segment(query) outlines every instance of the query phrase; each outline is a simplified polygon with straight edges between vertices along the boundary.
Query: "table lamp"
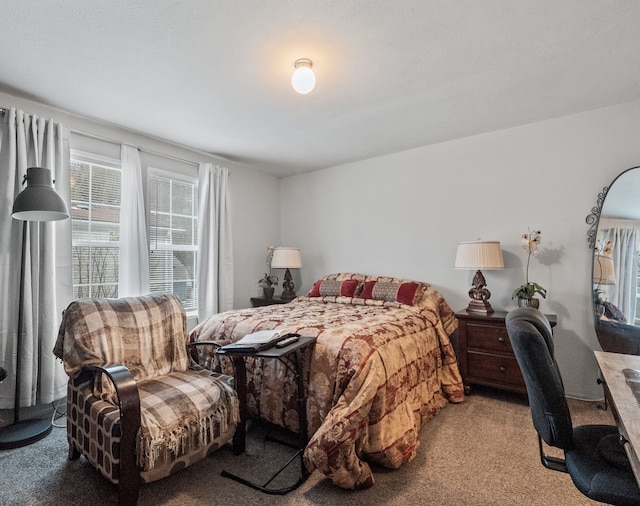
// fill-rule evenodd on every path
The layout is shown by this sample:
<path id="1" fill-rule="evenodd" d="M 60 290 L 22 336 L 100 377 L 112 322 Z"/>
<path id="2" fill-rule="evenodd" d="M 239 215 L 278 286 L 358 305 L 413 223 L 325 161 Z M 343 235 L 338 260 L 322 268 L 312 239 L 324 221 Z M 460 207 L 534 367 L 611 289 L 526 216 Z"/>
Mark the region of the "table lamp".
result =
<path id="1" fill-rule="evenodd" d="M 504 268 L 504 264 L 502 252 L 499 241 L 479 241 L 462 242 L 458 244 L 455 262 L 455 269 L 468 270 L 477 270 L 472 282 L 473 286 L 469 291 L 469 295 L 471 299 L 467 308 L 468 312 L 489 314 L 494 311 L 488 299 L 492 296 L 490 292 L 486 287 L 486 281 L 480 269 L 491 270 L 498 270 Z"/>
<path id="2" fill-rule="evenodd" d="M 15 380 L 14 417 L 12 424 L 0 428 L 0 450 L 21 447 L 35 442 L 47 436 L 52 431 L 52 425 L 50 419 L 42 419 L 20 420 L 20 400 L 21 354 L 24 319 L 23 297 L 24 299 L 26 241 L 29 221 L 55 221 L 70 217 L 66 203 L 53 187 L 51 173 L 47 168 L 27 168 L 27 172 L 23 182 L 28 185 L 15 199 L 12 210 L 12 218 L 23 221 L 19 295 L 18 304 L 18 316 Z"/>
<path id="3" fill-rule="evenodd" d="M 283 288 L 281 299 L 287 301 L 291 300 L 296 297 L 294 290 L 294 284 L 292 280 L 290 269 L 298 269 L 302 267 L 300 250 L 296 248 L 282 247 L 278 247 L 274 249 L 271 264 L 271 268 L 282 268 L 286 269 L 284 277 Z"/>

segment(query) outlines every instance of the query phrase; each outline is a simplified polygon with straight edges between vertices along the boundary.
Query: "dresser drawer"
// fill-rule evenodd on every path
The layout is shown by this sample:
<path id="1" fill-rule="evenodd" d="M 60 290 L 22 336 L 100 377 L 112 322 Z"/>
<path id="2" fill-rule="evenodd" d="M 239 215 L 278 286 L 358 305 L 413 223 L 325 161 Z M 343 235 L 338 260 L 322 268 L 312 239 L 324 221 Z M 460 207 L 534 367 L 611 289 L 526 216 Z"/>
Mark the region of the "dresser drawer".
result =
<path id="1" fill-rule="evenodd" d="M 469 322 L 466 326 L 466 331 L 467 347 L 470 349 L 479 349 L 495 351 L 504 353 L 513 354 L 512 348 L 510 344 L 506 327 L 498 326 L 491 326 Z"/>
<path id="2" fill-rule="evenodd" d="M 475 378 L 480 378 L 485 381 L 511 385 L 513 386 L 524 387 L 524 380 L 516 360 L 513 356 L 505 356 L 479 352 L 469 351 L 467 356 L 470 375 Z"/>
<path id="3" fill-rule="evenodd" d="M 524 394 L 526 390 L 523 377 L 514 355 L 508 335 L 505 321 L 508 313 L 504 311 L 497 311 L 487 314 L 480 314 L 462 310 L 455 313 L 459 323 L 458 361 L 466 394 L 470 392 L 472 383 Z M 552 327 L 556 324 L 556 315 L 546 315 Z"/>

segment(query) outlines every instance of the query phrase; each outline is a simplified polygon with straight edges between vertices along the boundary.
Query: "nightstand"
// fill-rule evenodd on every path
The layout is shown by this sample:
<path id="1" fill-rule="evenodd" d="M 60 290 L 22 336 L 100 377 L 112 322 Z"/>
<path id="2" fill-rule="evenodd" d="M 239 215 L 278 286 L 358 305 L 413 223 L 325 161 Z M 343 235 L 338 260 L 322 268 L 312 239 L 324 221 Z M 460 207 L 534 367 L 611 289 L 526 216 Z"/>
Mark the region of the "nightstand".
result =
<path id="1" fill-rule="evenodd" d="M 272 305 L 277 304 L 285 304 L 291 301 L 287 300 L 282 300 L 279 296 L 275 296 L 272 298 L 267 298 L 263 297 L 251 297 L 251 301 L 252 307 L 260 307 Z"/>
<path id="2" fill-rule="evenodd" d="M 477 384 L 520 393 L 527 394 L 523 377 L 513 352 L 507 332 L 505 321 L 507 311 L 496 311 L 490 314 L 472 313 L 462 310 L 455 313 L 459 323 L 459 344 L 458 361 L 465 390 L 469 394 L 471 384 Z M 545 315 L 553 328 L 557 322 L 556 315 Z"/>

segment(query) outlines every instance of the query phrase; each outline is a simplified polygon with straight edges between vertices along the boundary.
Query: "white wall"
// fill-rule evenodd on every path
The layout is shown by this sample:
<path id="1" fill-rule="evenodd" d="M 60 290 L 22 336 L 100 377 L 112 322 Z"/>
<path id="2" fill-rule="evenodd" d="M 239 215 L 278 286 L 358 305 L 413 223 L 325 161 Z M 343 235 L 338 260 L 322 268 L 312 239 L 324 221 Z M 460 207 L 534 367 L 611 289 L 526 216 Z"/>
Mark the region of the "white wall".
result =
<path id="1" fill-rule="evenodd" d="M 235 272 L 235 307 L 249 307 L 249 298 L 257 293 L 256 283 L 265 269 L 265 252 L 268 245 L 288 245 L 302 248 L 304 269 L 293 274 L 298 294 L 308 290 L 315 279 L 330 272 L 349 271 L 398 276 L 428 281 L 441 291 L 455 309 L 465 307 L 473 273 L 453 270 L 456 243 L 479 238 L 500 240 L 504 249 L 506 270 L 485 272 L 495 309 L 512 309 L 511 291 L 523 282 L 525 253 L 519 246 L 519 237 L 530 227 L 542 230 L 542 253 L 540 259 L 533 259 L 530 277 L 549 290 L 549 298 L 542 303 L 541 310 L 559 315 L 556 333 L 557 353 L 569 395 L 597 399 L 603 394 L 595 382 L 597 367 L 590 351 L 598 346 L 590 316 L 590 252 L 587 246 L 585 218 L 595 204 L 596 196 L 622 170 L 640 164 L 640 102 L 632 103 L 422 148 L 279 180 L 257 171 L 120 128 L 106 125 L 0 92 L 0 107 L 15 107 L 62 122 L 70 127 L 196 162 L 209 161 L 231 168 L 231 195 Z M 193 170 L 191 166 L 168 166 L 165 159 L 142 154 L 143 164 L 181 171 Z M 102 143 L 73 135 L 71 147 L 95 152 Z"/>
<path id="2" fill-rule="evenodd" d="M 557 355 L 568 395 L 591 399 L 603 397 L 601 388 L 596 384 L 597 368 L 592 352 L 598 346 L 591 318 L 591 260 L 585 219 L 596 202 L 597 194 L 621 171 L 640 163 L 640 101 L 435 145 L 282 179 L 282 243 L 300 247 L 303 255 L 302 286 L 298 293 L 309 289 L 315 279 L 331 272 L 348 271 L 397 276 L 430 282 L 441 291 L 454 309 L 466 308 L 473 272 L 453 270 L 457 242 L 481 238 L 501 241 L 506 265 L 505 271 L 485 271 L 493 308 L 507 310 L 515 307 L 510 292 L 524 282 L 526 255 L 520 246 L 520 236 L 530 228 L 542 230 L 541 257 L 532 259 L 529 278 L 548 289 L 548 299 L 542 301 L 541 310 L 559 315 L 555 336 Z"/>
<path id="3" fill-rule="evenodd" d="M 278 206 L 280 191 L 279 179 L 232 162 L 123 129 L 101 123 L 31 101 L 0 93 L 0 108 L 17 107 L 26 113 L 54 119 L 75 130 L 89 133 L 197 163 L 209 162 L 230 168 L 230 195 L 233 235 L 234 261 L 235 268 L 234 307 L 250 307 L 250 297 L 257 294 L 257 283 L 264 271 L 266 247 L 277 243 L 280 235 L 280 211 Z M 116 158 L 120 158 L 120 146 L 72 133 L 70 142 L 71 148 Z M 196 167 L 141 151 L 140 156 L 144 172 L 148 166 L 176 172 L 197 175 Z"/>

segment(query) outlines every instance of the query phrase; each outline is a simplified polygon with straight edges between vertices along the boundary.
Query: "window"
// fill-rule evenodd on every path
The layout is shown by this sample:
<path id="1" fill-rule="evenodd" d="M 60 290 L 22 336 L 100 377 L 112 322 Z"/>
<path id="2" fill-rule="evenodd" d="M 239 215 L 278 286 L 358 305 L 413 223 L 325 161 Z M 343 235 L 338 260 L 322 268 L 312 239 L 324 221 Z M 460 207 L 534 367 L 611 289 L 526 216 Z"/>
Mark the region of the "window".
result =
<path id="1" fill-rule="evenodd" d="M 150 168 L 148 178 L 148 190 L 150 258 L 150 291 L 171 292 L 180 298 L 187 312 L 197 310 L 197 202 L 198 190 L 197 179 Z"/>
<path id="2" fill-rule="evenodd" d="M 70 167 L 73 271 L 73 289 L 75 298 L 88 297 L 118 297 L 118 265 L 120 231 L 121 173 L 119 161 L 73 152 Z"/>
<path id="3" fill-rule="evenodd" d="M 70 168 L 71 180 L 71 203 L 74 298 L 89 297 L 118 297 L 120 239 L 121 169 L 119 160 L 76 151 L 72 151 Z M 147 183 L 147 205 L 149 234 L 150 292 L 173 292 L 180 298 L 187 312 L 197 312 L 197 178 L 149 168 Z"/>

